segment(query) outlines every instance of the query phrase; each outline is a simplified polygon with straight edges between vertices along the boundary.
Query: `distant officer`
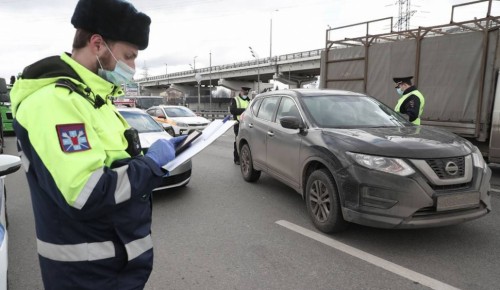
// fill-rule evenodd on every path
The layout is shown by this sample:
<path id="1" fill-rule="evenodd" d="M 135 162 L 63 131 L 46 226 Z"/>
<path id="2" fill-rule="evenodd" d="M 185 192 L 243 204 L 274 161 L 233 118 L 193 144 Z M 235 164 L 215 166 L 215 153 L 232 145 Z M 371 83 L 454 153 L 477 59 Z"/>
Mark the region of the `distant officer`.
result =
<path id="1" fill-rule="evenodd" d="M 233 119 L 238 121 L 233 128 L 235 135 L 234 147 L 233 152 L 233 160 L 236 165 L 240 165 L 240 161 L 236 146 L 236 138 L 238 134 L 239 130 L 239 124 L 240 116 L 243 112 L 248 106 L 250 102 L 249 94 L 250 88 L 248 87 L 242 87 L 239 95 L 234 97 L 231 101 L 230 106 L 230 112 L 233 116 Z"/>
<path id="2" fill-rule="evenodd" d="M 421 121 L 420 118 L 423 112 L 425 101 L 423 94 L 419 91 L 417 89 L 411 82 L 412 76 L 408 77 L 396 77 L 392 79 L 395 83 L 397 92 L 400 97 L 395 107 L 395 111 L 399 112 L 408 116 L 409 121 L 416 125 L 420 125 Z"/>
<path id="3" fill-rule="evenodd" d="M 110 290 L 143 289 L 151 273 L 153 262 L 153 245 L 151 235 L 152 206 L 151 191 L 161 183 L 166 171 L 161 168 L 175 157 L 175 145 L 186 137 L 167 140 L 163 139 L 152 144 L 146 155 L 142 155 L 137 132 L 131 129 L 112 104 L 111 99 L 123 95 L 121 85 L 132 81 L 138 51 L 148 47 L 150 17 L 136 10 L 130 3 L 120 0 L 79 0 L 70 23 L 76 28 L 72 52 L 45 58 L 25 68 L 20 79 L 16 81 L 11 94 L 13 111 L 15 116 L 14 127 L 30 190 L 35 220 L 38 256 L 45 290 L 96 289 Z"/>

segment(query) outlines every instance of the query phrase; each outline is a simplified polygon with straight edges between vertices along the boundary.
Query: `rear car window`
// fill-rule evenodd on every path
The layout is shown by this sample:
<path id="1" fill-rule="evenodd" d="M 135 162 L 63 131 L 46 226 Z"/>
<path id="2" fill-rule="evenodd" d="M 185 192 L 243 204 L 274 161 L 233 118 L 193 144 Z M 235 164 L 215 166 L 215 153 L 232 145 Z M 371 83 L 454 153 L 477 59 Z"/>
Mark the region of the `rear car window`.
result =
<path id="1" fill-rule="evenodd" d="M 268 97 L 263 100 L 258 112 L 257 117 L 268 121 L 273 121 L 272 118 L 280 97 Z"/>
<path id="2" fill-rule="evenodd" d="M 263 99 L 261 98 L 256 100 L 252 103 L 251 110 L 253 114 L 253 115 L 257 115 L 258 111 L 258 110 Z"/>

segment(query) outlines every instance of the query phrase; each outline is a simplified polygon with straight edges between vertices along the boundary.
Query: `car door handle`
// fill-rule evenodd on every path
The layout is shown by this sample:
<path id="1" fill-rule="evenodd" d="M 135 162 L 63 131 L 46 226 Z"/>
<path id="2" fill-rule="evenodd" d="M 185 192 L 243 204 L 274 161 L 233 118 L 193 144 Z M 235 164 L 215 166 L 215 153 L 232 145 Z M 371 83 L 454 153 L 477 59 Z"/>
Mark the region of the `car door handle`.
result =
<path id="1" fill-rule="evenodd" d="M 273 137 L 274 136 L 274 132 L 270 131 L 268 131 L 267 134 L 268 136 Z"/>
<path id="2" fill-rule="evenodd" d="M 253 123 L 249 123 L 248 126 L 248 127 L 253 128 L 254 127 Z"/>

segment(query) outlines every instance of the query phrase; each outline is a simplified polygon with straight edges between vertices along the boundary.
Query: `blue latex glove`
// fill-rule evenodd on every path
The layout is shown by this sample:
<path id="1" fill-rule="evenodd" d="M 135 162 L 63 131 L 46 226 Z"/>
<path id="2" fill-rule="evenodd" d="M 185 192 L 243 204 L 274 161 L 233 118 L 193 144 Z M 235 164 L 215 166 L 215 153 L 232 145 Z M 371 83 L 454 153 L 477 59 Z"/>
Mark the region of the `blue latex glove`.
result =
<path id="1" fill-rule="evenodd" d="M 160 167 L 162 167 L 175 158 L 175 147 L 183 141 L 188 136 L 184 135 L 185 136 L 180 136 L 172 138 L 169 140 L 164 139 L 160 139 L 154 142 L 150 147 L 147 152 L 145 156 L 149 157 L 151 159 Z"/>

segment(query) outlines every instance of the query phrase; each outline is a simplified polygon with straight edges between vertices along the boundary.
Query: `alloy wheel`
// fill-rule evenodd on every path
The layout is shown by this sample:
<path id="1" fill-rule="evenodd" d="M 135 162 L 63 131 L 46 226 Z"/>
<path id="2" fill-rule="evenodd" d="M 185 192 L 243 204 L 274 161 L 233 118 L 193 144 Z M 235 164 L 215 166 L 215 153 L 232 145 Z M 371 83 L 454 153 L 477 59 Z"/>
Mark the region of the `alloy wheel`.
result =
<path id="1" fill-rule="evenodd" d="M 331 203 L 330 194 L 326 185 L 320 180 L 315 180 L 312 185 L 310 191 L 310 198 L 311 208 L 312 212 L 316 218 L 320 222 L 324 222 L 328 219 L 330 212 L 331 207 Z"/>

